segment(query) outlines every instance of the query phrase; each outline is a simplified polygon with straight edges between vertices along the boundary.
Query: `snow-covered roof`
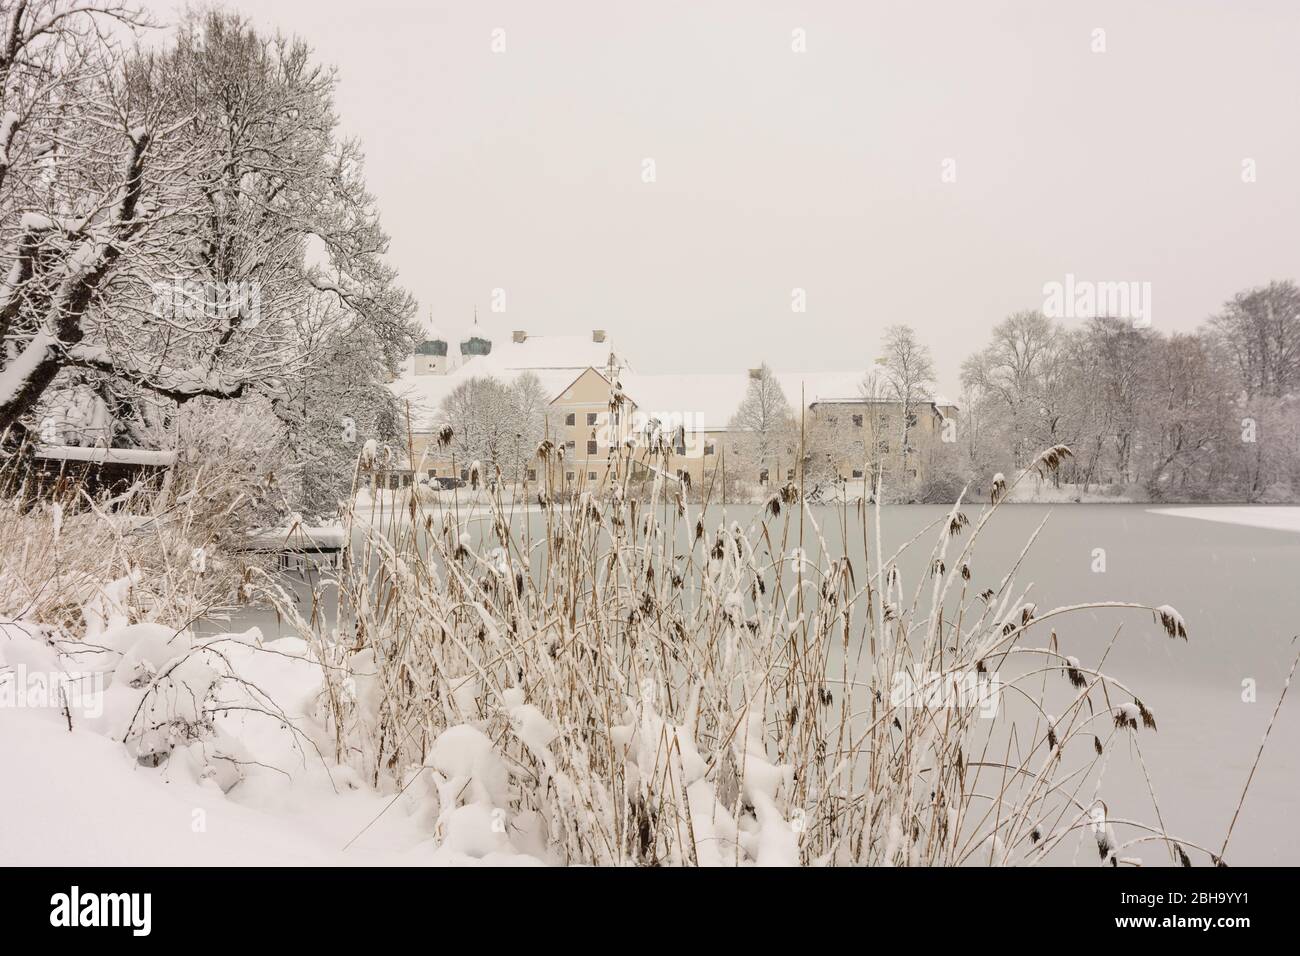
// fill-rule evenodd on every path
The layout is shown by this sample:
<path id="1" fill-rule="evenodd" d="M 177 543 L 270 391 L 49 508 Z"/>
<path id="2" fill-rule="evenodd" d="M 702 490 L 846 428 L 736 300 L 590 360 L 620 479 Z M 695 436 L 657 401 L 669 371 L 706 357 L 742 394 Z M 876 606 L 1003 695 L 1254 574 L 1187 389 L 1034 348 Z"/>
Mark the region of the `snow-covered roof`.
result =
<path id="1" fill-rule="evenodd" d="M 338 549 L 342 547 L 345 541 L 344 529 L 339 525 L 312 526 L 297 524 L 291 527 L 266 528 L 254 531 L 247 535 L 242 542 L 244 547 L 251 550 Z"/>
<path id="2" fill-rule="evenodd" d="M 750 381 L 749 370 L 717 373 L 642 374 L 626 372 L 621 377 L 624 390 L 640 411 L 660 416 L 667 414 L 683 415 L 698 428 L 713 430 L 725 428 L 745 397 Z M 865 401 L 862 389 L 864 371 L 786 371 L 774 370 L 773 374 L 793 410 L 798 408 L 801 392 L 807 405 L 842 402 L 857 403 Z"/>
<path id="3" fill-rule="evenodd" d="M 575 334 L 551 334 L 530 328 L 526 319 L 510 318 L 505 314 L 490 313 L 476 316 L 460 330 L 453 329 L 454 336 L 439 334 L 447 341 L 462 344 L 476 338 L 492 343 L 489 356 L 466 357 L 466 361 L 476 361 L 487 357 L 498 361 L 502 368 L 540 368 L 603 369 L 608 366 L 611 354 L 616 351 L 611 338 L 600 332 L 601 341 L 596 341 L 596 330 L 588 330 Z M 616 364 L 625 365 L 624 357 L 617 355 Z M 573 324 L 566 322 L 564 329 L 573 330 Z M 515 340 L 521 330 L 523 341 Z"/>
<path id="4" fill-rule="evenodd" d="M 691 427 L 699 429 L 723 429 L 745 396 L 749 381 L 747 372 L 654 374 L 625 373 L 620 377 L 623 390 L 639 412 L 666 420 L 676 420 L 677 415 Z"/>
<path id="5" fill-rule="evenodd" d="M 398 398 L 410 402 L 413 423 L 416 430 L 429 430 L 440 421 L 438 414 L 442 401 L 460 385 L 476 377 L 490 377 L 509 384 L 522 374 L 530 373 L 536 376 L 548 397 L 553 398 L 569 386 L 586 366 L 563 368 L 511 368 L 500 361 L 495 349 L 491 355 L 472 358 L 444 374 L 419 375 L 414 373 L 412 359 L 403 361 L 399 376 L 389 386 Z"/>
<path id="6" fill-rule="evenodd" d="M 144 465 L 164 467 L 170 467 L 175 462 L 175 452 L 138 449 L 44 445 L 34 449 L 35 457 L 48 460 L 78 461 L 99 464 L 107 463 Z"/>
<path id="7" fill-rule="evenodd" d="M 439 407 L 445 397 L 461 384 L 475 377 L 489 376 L 508 384 L 525 371 L 536 375 L 550 399 L 556 397 L 589 367 L 604 374 L 612 359 L 615 365 L 623 369 L 626 364 L 609 339 L 598 343 L 592 333 L 558 335 L 526 334 L 521 342 L 498 321 L 488 322 L 480 320 L 468 328 L 461 340 L 477 337 L 493 343 L 488 355 L 452 356 L 459 363 L 444 374 L 415 374 L 413 358 L 407 358 L 402 364 L 397 378 L 390 386 L 398 398 L 411 401 L 414 426 L 422 431 L 436 425 Z"/>
<path id="8" fill-rule="evenodd" d="M 494 339 L 492 357 L 497 359 L 504 368 L 525 369 L 584 369 L 590 367 L 601 371 L 609 365 L 611 354 L 616 354 L 615 365 L 623 364 L 609 341 L 596 343 L 590 335 L 529 335 L 521 342 L 515 342 L 512 337 Z"/>
<path id="9" fill-rule="evenodd" d="M 448 338 L 439 326 L 429 317 L 421 323 L 422 341 L 438 341 L 447 342 Z"/>

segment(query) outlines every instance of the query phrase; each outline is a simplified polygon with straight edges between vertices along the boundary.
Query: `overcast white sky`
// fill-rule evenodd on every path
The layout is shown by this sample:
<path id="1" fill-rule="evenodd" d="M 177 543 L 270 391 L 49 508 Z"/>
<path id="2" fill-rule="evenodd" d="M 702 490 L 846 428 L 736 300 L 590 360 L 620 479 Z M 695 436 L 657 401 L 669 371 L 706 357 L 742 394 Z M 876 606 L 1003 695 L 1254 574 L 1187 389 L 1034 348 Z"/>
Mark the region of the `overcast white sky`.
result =
<path id="1" fill-rule="evenodd" d="M 1236 290 L 1276 278 L 1297 278 L 1297 213 L 1300 209 L 1300 4 L 1287 0 L 936 2 L 494 2 L 385 0 L 235 0 L 256 22 L 301 35 L 342 72 L 338 101 L 345 128 L 365 143 L 369 174 L 404 282 L 449 333 L 489 310 L 493 288 L 506 289 L 505 327 L 548 333 L 607 327 L 640 371 L 715 370 L 768 363 L 787 369 L 857 369 L 872 362 L 885 324 L 910 322 L 934 351 L 943 389 L 955 393 L 960 362 L 1007 312 L 1042 306 L 1044 282 L 1065 278 L 1149 281 L 1156 328 L 1192 329 Z M 807 291 L 807 313 L 791 313 L 791 289 Z M 943 159 L 956 159 L 956 183 L 941 182 Z M 161 19 L 175 19 L 179 4 L 153 2 Z M 1242 183 L 1244 158 L 1256 162 L 1257 182 Z M 655 160 L 657 182 L 641 181 L 646 157 Z M 491 52 L 495 28 L 505 30 L 506 52 Z M 1091 52 L 1095 28 L 1104 29 L 1106 53 Z M 806 31 L 806 53 L 791 51 L 796 28 Z"/>

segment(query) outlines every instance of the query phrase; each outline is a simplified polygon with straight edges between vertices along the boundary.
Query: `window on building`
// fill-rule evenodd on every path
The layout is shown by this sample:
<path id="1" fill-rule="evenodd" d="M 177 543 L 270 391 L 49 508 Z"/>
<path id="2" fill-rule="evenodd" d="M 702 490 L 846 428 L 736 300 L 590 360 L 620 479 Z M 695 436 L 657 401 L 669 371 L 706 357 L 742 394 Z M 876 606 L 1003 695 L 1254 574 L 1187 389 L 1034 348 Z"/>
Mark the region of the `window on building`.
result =
<path id="1" fill-rule="evenodd" d="M 765 484 L 769 481 L 769 473 L 768 469 L 761 469 L 759 475 L 759 482 Z"/>
<path id="2" fill-rule="evenodd" d="M 706 456 L 714 456 L 716 453 L 716 448 L 714 442 L 705 442 L 703 454 Z"/>
<path id="3" fill-rule="evenodd" d="M 411 474 L 403 474 L 401 477 L 401 483 L 402 487 L 409 487 L 411 483 Z"/>
<path id="4" fill-rule="evenodd" d="M 881 439 L 877 444 L 878 451 L 882 454 L 889 454 L 890 449 L 889 441 Z"/>
<path id="5" fill-rule="evenodd" d="M 907 419 L 907 424 L 909 428 L 915 427 L 917 425 L 918 421 L 916 414 L 912 413 L 908 413 L 906 417 Z"/>
<path id="6" fill-rule="evenodd" d="M 536 481 L 536 470 L 531 468 L 527 470 L 527 480 L 531 482 L 532 481 Z"/>
<path id="7" fill-rule="evenodd" d="M 427 473 L 429 478 L 437 478 L 437 469 L 429 469 Z"/>
<path id="8" fill-rule="evenodd" d="M 852 478 L 859 479 L 863 477 L 863 473 L 862 469 L 852 469 Z"/>
<path id="9" fill-rule="evenodd" d="M 574 480 L 575 476 L 575 473 L 571 471 L 565 473 L 565 480 L 570 482 Z"/>
<path id="10" fill-rule="evenodd" d="M 565 424 L 568 426 L 572 426 L 576 424 L 576 413 L 568 413 L 565 418 Z"/>
<path id="11" fill-rule="evenodd" d="M 598 413 L 587 413 L 586 419 L 588 426 L 593 426 L 597 424 Z"/>
<path id="12" fill-rule="evenodd" d="M 595 481 L 597 478 L 597 473 L 593 471 L 589 471 L 587 475 L 589 481 Z"/>
<path id="13" fill-rule="evenodd" d="M 587 455 L 593 455 L 597 454 L 597 448 L 598 444 L 596 440 L 588 440 L 587 445 Z"/>
<path id="14" fill-rule="evenodd" d="M 565 447 L 566 451 L 572 452 L 576 449 L 576 444 L 574 440 L 570 440 L 565 442 Z"/>
<path id="15" fill-rule="evenodd" d="M 389 475 L 388 484 L 390 490 L 396 490 L 399 486 L 399 480 L 396 474 Z"/>
<path id="16" fill-rule="evenodd" d="M 862 427 L 864 422 L 864 416 L 860 414 L 853 414 L 852 417 L 852 422 L 854 427 Z"/>
<path id="17" fill-rule="evenodd" d="M 786 481 L 793 481 L 795 477 L 795 471 L 793 468 L 787 470 L 786 477 Z"/>

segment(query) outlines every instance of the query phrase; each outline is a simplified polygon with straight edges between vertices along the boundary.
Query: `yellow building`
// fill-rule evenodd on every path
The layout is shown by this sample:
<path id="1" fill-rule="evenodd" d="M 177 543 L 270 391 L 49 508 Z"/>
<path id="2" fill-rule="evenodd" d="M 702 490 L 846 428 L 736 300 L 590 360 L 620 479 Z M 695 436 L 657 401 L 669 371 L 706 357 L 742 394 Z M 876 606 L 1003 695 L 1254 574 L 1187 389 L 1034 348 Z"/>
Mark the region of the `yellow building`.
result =
<path id="1" fill-rule="evenodd" d="M 862 372 L 774 372 L 796 426 L 766 461 L 754 462 L 745 456 L 746 436 L 728 429 L 758 370 L 692 374 L 647 374 L 634 372 L 600 329 L 587 336 L 536 336 L 521 330 L 495 333 L 476 321 L 455 346 L 433 333 L 419 346 L 392 387 L 411 409 L 411 463 L 384 476 L 385 483 L 396 488 L 415 481 L 436 484 L 469 480 L 471 462 L 459 460 L 437 441 L 443 401 L 462 384 L 481 375 L 509 384 L 525 372 L 535 376 L 547 399 L 543 437 L 553 448 L 548 467 L 530 449 L 520 453 L 520 479 L 539 484 L 549 476 L 552 489 L 576 490 L 604 486 L 616 469 L 615 461 L 632 459 L 635 474 L 650 460 L 649 446 L 671 449 L 665 476 L 718 499 L 725 484 L 753 486 L 780 484 L 798 477 L 800 407 L 810 465 L 816 480 L 860 480 L 883 467 L 887 480 L 912 479 L 925 468 L 926 456 L 918 453 L 923 444 L 946 440 L 956 413 L 954 404 L 940 400 L 915 403 L 907 430 L 908 455 L 903 455 L 903 406 L 864 395 Z M 662 457 L 655 457 L 654 468 L 662 468 Z"/>
<path id="2" fill-rule="evenodd" d="M 525 373 L 535 377 L 547 399 L 544 436 L 564 451 L 564 466 L 552 478 L 577 483 L 602 479 L 611 441 L 621 441 L 617 417 L 609 414 L 611 383 L 625 365 L 603 330 L 592 330 L 589 336 L 537 335 L 515 329 L 506 334 L 476 320 L 455 346 L 432 330 L 404 366 L 391 388 L 410 410 L 411 426 L 409 464 L 385 477 L 391 488 L 410 484 L 412 480 L 433 483 L 469 480 L 472 462 L 460 460 L 438 440 L 443 402 L 464 383 L 483 376 L 509 385 Z M 531 448 L 520 458 L 528 461 L 523 477 L 536 482 L 538 464 Z"/>
<path id="3" fill-rule="evenodd" d="M 751 486 L 778 485 L 799 478 L 800 428 L 804 433 L 804 449 L 809 458 L 809 471 L 815 481 L 861 479 L 883 466 L 887 480 L 896 480 L 903 466 L 902 441 L 904 416 L 902 403 L 865 396 L 862 372 L 772 372 L 789 406 L 792 421 L 788 435 L 760 462 L 747 453 L 746 438 L 729 427 L 760 369 L 718 373 L 652 375 L 629 373 L 621 378 L 625 391 L 637 404 L 637 420 L 654 419 L 686 427 L 680 458 L 673 462 L 672 471 L 686 473 L 697 490 L 738 482 Z M 955 422 L 956 406 L 943 399 L 913 403 L 906 469 L 911 480 L 924 471 L 926 456 L 912 453 L 930 441 L 944 441 L 945 422 Z"/>
<path id="4" fill-rule="evenodd" d="M 905 404 L 897 400 L 863 396 L 823 399 L 812 402 L 809 409 L 816 421 L 836 437 L 827 444 L 835 476 L 847 480 L 872 480 L 879 472 L 887 483 L 909 482 L 923 476 L 929 456 L 924 453 L 939 443 L 954 442 L 957 408 L 952 402 L 923 400 L 911 403 L 910 415 L 905 417 Z"/>
<path id="5" fill-rule="evenodd" d="M 565 487 L 589 487 L 603 485 L 612 474 L 611 453 L 619 451 L 626 436 L 627 415 L 632 410 L 626 405 L 611 410 L 612 382 L 608 374 L 589 367 L 580 374 L 551 400 L 547 416 L 546 438 L 564 453 L 553 458 L 551 477 L 553 482 L 562 481 Z"/>

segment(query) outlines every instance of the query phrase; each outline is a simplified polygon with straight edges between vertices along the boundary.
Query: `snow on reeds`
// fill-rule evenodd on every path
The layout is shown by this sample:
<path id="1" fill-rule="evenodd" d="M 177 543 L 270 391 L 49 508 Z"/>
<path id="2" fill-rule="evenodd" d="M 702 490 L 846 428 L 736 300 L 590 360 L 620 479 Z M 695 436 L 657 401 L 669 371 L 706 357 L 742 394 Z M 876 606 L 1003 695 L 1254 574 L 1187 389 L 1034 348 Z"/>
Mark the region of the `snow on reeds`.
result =
<path id="1" fill-rule="evenodd" d="M 335 758 L 398 795 L 405 812 L 423 815 L 439 842 L 459 853 L 523 853 L 550 863 L 616 865 L 856 864 L 873 865 L 1035 864 L 1094 841 L 1106 866 L 1135 863 L 1117 851 L 1150 843 L 1175 864 L 1208 851 L 1142 821 L 1111 816 L 1099 795 L 1105 765 L 1156 726 L 1156 718 L 1126 685 L 1059 648 L 1053 620 L 1106 607 L 1151 613 L 1170 637 L 1188 637 L 1179 613 L 1166 605 L 1090 604 L 1040 610 L 1015 585 L 1031 544 L 994 587 L 975 592 L 976 542 L 1011 490 L 1004 481 L 974 519 L 957 502 L 946 517 L 893 554 L 885 554 L 877 511 L 861 515 L 872 531 L 852 553 L 832 554 L 797 485 L 778 492 L 742 527 L 712 505 L 693 507 L 659 481 L 637 489 L 628 449 L 605 490 L 566 496 L 544 483 L 522 499 L 539 503 L 517 512 L 495 491 L 463 509 L 454 496 L 424 505 L 412 495 L 374 498 L 345 517 L 354 546 L 338 579 L 338 619 L 305 613 L 268 577 L 264 589 L 307 637 L 325 666 L 322 695 Z M 928 574 L 905 582 L 902 557 L 921 549 Z M 1070 452 L 1060 445 L 1039 456 L 1031 470 L 1053 471 Z"/>
<path id="2" fill-rule="evenodd" d="M 90 616 L 122 612 L 138 621 L 143 615 L 183 626 L 238 601 L 246 566 L 258 559 L 238 551 L 248 528 L 270 513 L 265 501 L 274 491 L 240 459 L 210 463 L 181 461 L 167 476 L 141 480 L 116 491 L 93 490 L 79 472 L 43 478 L 30 468 L 23 448 L 0 461 L 0 615 L 60 627 L 71 636 L 96 627 Z"/>

